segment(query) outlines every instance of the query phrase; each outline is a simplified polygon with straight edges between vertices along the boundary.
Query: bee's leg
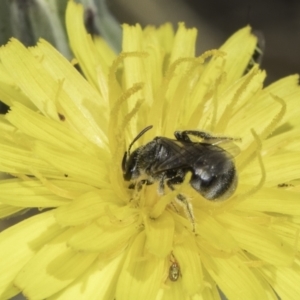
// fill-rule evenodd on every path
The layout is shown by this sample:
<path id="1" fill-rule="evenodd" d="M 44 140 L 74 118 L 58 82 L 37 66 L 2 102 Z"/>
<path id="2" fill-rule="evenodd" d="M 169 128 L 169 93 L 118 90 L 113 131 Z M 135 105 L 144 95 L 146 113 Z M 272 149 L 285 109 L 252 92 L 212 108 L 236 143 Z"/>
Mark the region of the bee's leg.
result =
<path id="1" fill-rule="evenodd" d="M 202 131 L 191 130 L 187 130 L 185 131 L 175 131 L 174 134 L 176 138 L 178 141 L 187 142 L 192 142 L 188 135 L 192 135 L 200 138 L 204 140 L 217 139 L 219 138 L 215 137 L 214 137 L 209 134 L 209 133 Z"/>
<path id="2" fill-rule="evenodd" d="M 160 174 L 160 175 L 158 179 L 158 194 L 160 195 L 164 195 L 165 181 L 165 177 L 166 179 L 165 173 L 164 173 Z"/>
<path id="3" fill-rule="evenodd" d="M 187 216 L 190 220 L 192 224 L 192 227 L 194 233 L 195 231 L 195 220 L 193 212 L 193 208 L 191 204 L 189 202 L 184 195 L 180 194 L 178 194 L 176 198 L 177 199 L 179 204 L 184 206 L 185 212 Z"/>
<path id="4" fill-rule="evenodd" d="M 176 199 L 179 204 L 180 205 L 184 207 L 185 212 L 187 216 L 190 220 L 192 224 L 192 227 L 194 233 L 195 231 L 195 220 L 192 206 L 183 194 L 177 194 Z M 175 177 L 170 179 L 166 182 L 168 186 L 171 190 L 175 190 L 174 186 L 172 185 L 177 184 L 184 182 L 183 181 L 183 177 L 181 176 L 179 177 Z"/>
<path id="5" fill-rule="evenodd" d="M 239 141 L 239 139 L 232 138 L 223 136 L 213 136 L 206 132 L 202 131 L 191 130 L 187 130 L 185 131 L 175 131 L 174 134 L 176 138 L 178 141 L 187 142 L 192 142 L 188 135 L 192 135 L 207 141 L 216 140 L 221 141 L 219 140 Z"/>
<path id="6" fill-rule="evenodd" d="M 136 183 L 131 183 L 128 188 L 131 189 L 135 189 L 135 187 L 137 191 L 140 191 L 141 190 L 143 185 L 150 185 L 154 183 L 148 180 L 141 180 Z"/>
<path id="7" fill-rule="evenodd" d="M 184 175 L 186 174 L 179 172 L 177 172 L 177 176 L 172 177 L 167 180 L 166 183 L 169 188 L 173 191 L 175 190 L 174 185 L 175 185 L 183 183 L 184 179 Z"/>
<path id="8" fill-rule="evenodd" d="M 140 180 L 136 182 L 130 184 L 128 188 L 130 189 L 134 189 L 134 191 L 131 200 L 130 198 L 130 202 L 136 200 L 134 201 L 138 201 L 139 197 L 139 194 L 142 189 L 144 185 L 149 185 L 153 184 L 153 181 L 147 180 L 148 179 L 144 180 Z"/>
<path id="9" fill-rule="evenodd" d="M 163 173 L 158 179 L 159 184 L 158 185 L 158 194 L 162 196 L 163 194 L 164 196 L 165 183 L 166 175 Z M 176 207 L 173 202 L 171 204 L 174 209 L 177 213 L 179 212 L 177 208 Z M 173 186 L 171 189 L 174 190 Z"/>

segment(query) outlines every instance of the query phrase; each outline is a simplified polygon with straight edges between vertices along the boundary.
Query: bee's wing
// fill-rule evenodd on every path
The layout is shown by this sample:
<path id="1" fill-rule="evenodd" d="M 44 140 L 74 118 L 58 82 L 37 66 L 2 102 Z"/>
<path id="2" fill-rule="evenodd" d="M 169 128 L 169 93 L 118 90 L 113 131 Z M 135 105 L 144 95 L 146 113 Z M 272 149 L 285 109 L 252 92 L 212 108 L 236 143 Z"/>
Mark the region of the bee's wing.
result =
<path id="1" fill-rule="evenodd" d="M 201 155 L 203 146 L 199 142 L 198 144 L 192 143 L 183 144 L 180 142 L 166 138 L 161 138 L 159 142 L 160 142 L 169 153 L 168 158 L 163 161 L 163 162 L 156 166 L 156 171 L 157 173 L 165 171 L 172 169 L 185 168 L 189 168 Z"/>
<path id="2" fill-rule="evenodd" d="M 233 157 L 236 157 L 241 151 L 239 147 L 233 142 L 236 141 L 241 141 L 237 139 L 227 139 L 219 138 L 221 139 L 216 138 L 216 139 L 206 139 L 201 142 L 203 144 L 208 144 L 220 147 L 221 148 L 227 152 Z"/>

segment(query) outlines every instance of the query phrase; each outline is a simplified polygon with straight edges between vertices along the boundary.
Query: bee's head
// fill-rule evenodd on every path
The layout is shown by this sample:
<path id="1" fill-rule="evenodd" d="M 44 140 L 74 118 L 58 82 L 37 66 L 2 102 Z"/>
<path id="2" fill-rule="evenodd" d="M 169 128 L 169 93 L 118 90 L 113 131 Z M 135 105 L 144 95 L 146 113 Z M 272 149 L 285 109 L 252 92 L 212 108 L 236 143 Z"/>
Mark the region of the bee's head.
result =
<path id="1" fill-rule="evenodd" d="M 137 148 L 134 152 L 130 153 L 131 148 L 133 145 L 142 135 L 153 127 L 154 126 L 150 125 L 143 129 L 134 139 L 129 146 L 127 151 L 125 152 L 122 160 L 122 164 L 123 176 L 124 180 L 129 181 L 132 179 L 136 179 L 140 174 L 138 167 L 138 159 L 139 151 L 141 147 Z"/>
<path id="2" fill-rule="evenodd" d="M 122 160 L 122 164 L 123 176 L 124 180 L 129 181 L 138 177 L 139 175 L 138 167 L 137 163 L 138 159 L 138 149 L 135 150 L 135 151 L 130 154 L 130 152 L 125 152 Z"/>

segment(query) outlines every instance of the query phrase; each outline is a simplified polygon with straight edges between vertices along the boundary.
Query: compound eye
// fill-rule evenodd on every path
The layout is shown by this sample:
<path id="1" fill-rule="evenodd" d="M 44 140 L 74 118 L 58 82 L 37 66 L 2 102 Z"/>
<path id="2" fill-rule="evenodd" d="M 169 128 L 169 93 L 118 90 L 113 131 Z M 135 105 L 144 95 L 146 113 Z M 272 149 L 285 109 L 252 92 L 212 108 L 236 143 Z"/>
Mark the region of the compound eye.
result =
<path id="1" fill-rule="evenodd" d="M 127 150 L 124 154 L 122 161 L 122 165 L 121 163 L 123 173 L 127 172 L 126 171 L 126 167 L 127 155 Z"/>
<path id="2" fill-rule="evenodd" d="M 129 181 L 138 177 L 139 176 L 138 171 L 137 160 L 138 156 L 138 152 L 136 151 L 134 151 L 128 158 L 126 153 L 126 157 L 125 154 L 122 161 L 123 175 L 124 180 Z"/>

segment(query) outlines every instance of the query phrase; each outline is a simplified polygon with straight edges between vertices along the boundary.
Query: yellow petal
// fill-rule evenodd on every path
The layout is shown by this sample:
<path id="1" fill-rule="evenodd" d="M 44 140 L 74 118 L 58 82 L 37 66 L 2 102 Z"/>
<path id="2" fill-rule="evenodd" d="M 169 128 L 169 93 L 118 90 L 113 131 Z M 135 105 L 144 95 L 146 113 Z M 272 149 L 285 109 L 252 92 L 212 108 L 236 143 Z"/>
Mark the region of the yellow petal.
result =
<path id="1" fill-rule="evenodd" d="M 299 299 L 300 289 L 299 283 L 300 279 L 300 269 L 299 260 L 297 259 L 293 266 L 288 268 L 276 268 L 271 266 L 267 266 L 262 268 L 262 273 L 276 292 L 281 299 Z"/>
<path id="2" fill-rule="evenodd" d="M 144 62 L 143 50 L 143 46 L 141 42 L 142 36 L 142 30 L 140 26 L 141 25 L 131 26 L 125 24 L 123 27 L 123 51 L 128 53 L 133 52 L 137 53 L 135 56 L 126 58 L 124 60 L 124 86 L 125 90 L 130 88 L 136 84 L 142 82 L 149 82 L 148 79 L 149 73 Z M 142 87 L 145 87 L 131 96 L 131 100 L 128 104 L 131 109 L 134 107 L 136 101 L 140 99 L 145 99 L 151 103 L 152 101 L 152 93 L 150 85 L 146 85 Z M 133 130 L 136 130 L 133 125 Z"/>
<path id="3" fill-rule="evenodd" d="M 271 94 L 276 95 L 281 98 L 285 100 L 287 107 L 285 115 L 281 123 L 287 122 L 296 115 L 298 116 L 298 100 L 300 95 L 299 82 L 299 75 L 295 74 L 297 75 L 291 75 L 283 78 L 273 83 L 265 88 L 264 90 L 266 94 Z"/>
<path id="4" fill-rule="evenodd" d="M 209 243 L 212 246 L 216 248 L 229 253 L 238 250 L 238 245 L 232 235 L 228 232 L 224 226 L 204 211 L 199 210 L 195 210 L 195 215 L 197 219 L 197 233 L 200 237 L 196 239 L 199 244 L 203 243 L 203 239 Z"/>
<path id="5" fill-rule="evenodd" d="M 103 218 L 98 221 L 102 226 L 98 225 L 94 222 L 88 225 L 73 235 L 68 242 L 71 247 L 77 250 L 92 251 L 96 251 L 100 253 L 110 253 L 114 251 L 118 251 L 129 243 L 130 238 L 134 237 L 139 231 L 138 225 L 134 223 L 127 225 L 120 226 L 119 224 L 114 224 L 110 222 L 107 218 Z"/>
<path id="6" fill-rule="evenodd" d="M 231 84 L 219 97 L 217 105 L 218 121 L 214 130 L 221 133 L 226 132 L 230 132 L 233 137 L 238 137 L 242 138 L 243 146 L 249 144 L 249 139 L 253 137 L 247 134 L 253 125 L 251 118 L 251 114 L 241 122 L 240 126 L 234 126 L 234 124 L 244 116 L 250 107 L 255 107 L 259 113 L 263 105 L 262 101 L 257 101 L 254 106 L 253 97 L 260 94 L 263 86 L 263 82 L 266 76 L 265 72 L 255 68 L 245 76 Z M 257 126 L 259 130 L 263 129 L 266 126 L 268 118 L 266 117 L 255 121 L 260 122 Z M 267 102 L 266 100 L 267 105 L 274 104 L 274 100 Z M 271 107 L 266 113 L 272 113 Z M 275 109 L 279 105 L 275 105 Z"/>
<path id="7" fill-rule="evenodd" d="M 63 176 L 63 174 L 45 162 L 37 158 L 32 156 L 32 151 L 22 149 L 22 147 L 0 139 L 0 171 L 9 173 L 13 174 L 15 173 L 26 174 L 32 174 L 30 168 L 37 170 L 41 173 L 46 173 L 50 176 L 54 177 L 55 176 Z"/>
<path id="8" fill-rule="evenodd" d="M 170 300 L 168 299 L 177 300 L 181 300 L 190 299 L 188 298 L 187 298 L 184 290 L 183 289 L 183 285 L 181 284 L 181 280 L 179 277 L 178 281 L 174 282 L 170 282 L 168 287 L 164 287 L 166 288 L 160 290 L 156 300 Z"/>
<path id="9" fill-rule="evenodd" d="M 219 49 L 221 51 L 226 53 L 226 64 L 224 70 L 226 74 L 228 84 L 233 82 L 242 76 L 254 52 L 255 46 L 256 48 L 257 38 L 251 33 L 251 29 L 248 25 L 247 27 L 241 29 L 234 33 Z M 221 88 L 225 88 L 225 86 Z"/>
<path id="10" fill-rule="evenodd" d="M 118 280 L 115 298 L 119 300 L 130 300 L 135 299 L 154 300 L 160 287 L 164 272 L 165 263 L 164 259 L 156 258 L 149 254 L 145 256 L 145 241 L 146 237 L 143 231 L 136 237 L 128 250 L 126 259 L 125 261 Z"/>
<path id="11" fill-rule="evenodd" d="M 191 297 L 191 300 L 197 300 L 195 299 L 204 300 L 219 300 L 223 299 L 220 295 L 220 291 L 217 286 L 216 283 L 211 277 L 208 273 L 206 269 L 203 270 L 204 276 L 204 288 L 202 292 L 198 294 L 193 297 Z"/>
<path id="12" fill-rule="evenodd" d="M 297 217 L 294 217 L 290 218 L 286 218 L 287 220 L 280 222 L 274 222 L 270 227 L 275 234 L 287 243 L 293 246 L 294 250 L 295 253 L 300 250 L 300 245 L 298 242 L 298 238 L 299 234 L 300 226 L 299 222 L 297 221 Z"/>
<path id="13" fill-rule="evenodd" d="M 9 112 L 6 116 L 6 119 L 17 128 L 19 128 L 23 133 L 28 135 L 39 140 L 44 141 L 54 146 L 69 150 L 77 150 L 87 154 L 96 154 L 97 152 L 101 152 L 101 155 L 105 156 L 106 152 L 100 149 L 93 144 L 88 142 L 83 136 L 64 126 L 58 122 L 47 118 L 26 108 L 18 103 L 15 103 Z"/>
<path id="14" fill-rule="evenodd" d="M 54 170 L 60 170 L 60 174 L 67 174 L 71 178 L 80 182 L 86 183 L 97 187 L 101 187 L 106 184 L 108 179 L 107 172 L 108 171 L 103 161 L 97 157 L 93 155 L 88 155 L 75 151 L 62 151 L 62 149 L 50 146 L 42 142 L 37 142 L 34 148 L 35 153 L 40 157 L 46 161 L 56 169 Z M 46 174 L 50 177 L 52 175 Z"/>
<path id="15" fill-rule="evenodd" d="M 202 264 L 200 258 L 198 254 L 198 248 L 193 237 L 191 236 L 187 236 L 182 243 L 174 245 L 174 249 L 173 253 L 175 258 L 179 265 L 182 278 L 183 289 L 187 294 L 191 296 L 202 291 L 204 287 Z"/>
<path id="16" fill-rule="evenodd" d="M 175 35 L 170 59 L 170 63 L 172 63 L 178 59 L 185 57 L 194 57 L 195 55 L 195 46 L 197 34 L 197 30 L 195 28 L 189 29 L 185 27 L 184 23 L 179 23 L 178 29 Z M 180 70 L 183 71 L 183 69 Z"/>
<path id="17" fill-rule="evenodd" d="M 255 220 L 253 214 L 251 218 L 237 216 L 234 214 L 225 214 L 225 213 L 218 217 L 238 243 L 240 247 L 264 261 L 276 266 L 286 266 L 290 265 L 294 259 L 294 250 L 292 246 L 285 242 L 265 226 L 255 224 L 255 221 L 251 221 L 252 217 Z"/>
<path id="18" fill-rule="evenodd" d="M 5 217 L 13 215 L 18 212 L 23 210 L 24 209 L 23 207 L 19 208 L 21 207 L 16 207 L 9 205 L 0 203 L 0 219 L 4 218 Z"/>
<path id="19" fill-rule="evenodd" d="M 15 206 L 24 207 L 54 207 L 64 205 L 70 202 L 64 198 L 58 196 L 41 184 L 41 182 L 34 180 L 30 180 L 21 182 L 19 179 L 9 179 L 7 180 L 0 180 L 0 187 L 1 191 L 0 196 L 0 201 L 3 203 Z"/>
<path id="20" fill-rule="evenodd" d="M 117 56 L 116 54 L 106 41 L 102 37 L 95 35 L 94 34 L 93 39 L 94 44 L 97 52 L 97 57 L 100 61 L 101 59 L 101 66 L 111 66 L 113 62 L 116 58 Z M 109 68 L 104 68 L 104 72 L 107 72 L 108 69 Z M 107 73 L 105 74 L 108 75 Z"/>
<path id="21" fill-rule="evenodd" d="M 279 185 L 277 184 L 288 182 L 293 180 L 299 178 L 299 174 L 298 170 L 300 167 L 300 158 L 298 152 L 294 152 L 290 151 L 292 152 L 284 153 L 272 156 L 267 156 L 263 158 L 263 163 L 267 173 L 268 174 L 266 180 L 265 185 L 270 187 Z M 240 175 L 240 183 L 246 183 L 249 185 L 254 185 L 259 182 L 261 176 L 261 172 L 259 167 L 256 161 L 248 165 L 243 171 Z"/>
<path id="22" fill-rule="evenodd" d="M 69 204 L 59 208 L 55 210 L 55 215 L 57 222 L 63 226 L 73 226 L 87 223 L 93 220 L 102 215 L 106 214 L 108 207 L 114 208 L 117 203 L 116 196 L 113 191 L 109 190 L 95 190 L 88 193 L 84 193 Z M 112 203 L 112 199 L 114 199 L 116 203 Z"/>
<path id="23" fill-rule="evenodd" d="M 169 212 L 166 211 L 156 219 L 151 219 L 146 217 L 144 222 L 145 226 L 145 231 L 147 236 L 146 243 L 146 247 L 149 251 L 151 253 L 159 257 L 166 257 L 170 253 L 172 249 L 174 230 L 174 220 Z"/>
<path id="24" fill-rule="evenodd" d="M 218 49 L 225 54 L 222 56 L 218 55 L 213 57 L 204 69 L 201 75 L 199 82 L 196 87 L 195 96 L 198 95 L 198 99 L 203 99 L 203 96 L 207 93 L 209 86 L 216 82 L 222 73 L 223 71 L 226 75 L 225 79 L 218 87 L 218 93 L 224 91 L 232 84 L 241 77 L 244 72 L 246 67 L 249 62 L 251 57 L 253 54 L 257 40 L 255 36 L 251 34 L 251 27 L 245 27 L 234 34 Z"/>
<path id="25" fill-rule="evenodd" d="M 18 88 L 17 89 L 13 79 L 6 71 L 1 62 L 0 64 L 0 95 L 1 101 L 5 103 L 6 105 L 11 106 L 14 100 L 17 99 L 21 103 L 27 107 L 34 109 L 35 107 L 34 105 L 26 95 Z"/>
<path id="26" fill-rule="evenodd" d="M 67 300 L 74 299 L 78 300 L 91 299 L 114 299 L 116 285 L 119 274 L 125 254 L 125 251 L 114 259 L 103 266 L 103 258 L 96 260 L 90 268 L 81 276 L 73 282 L 65 289 L 51 297 L 46 299 L 53 300 Z"/>
<path id="27" fill-rule="evenodd" d="M 143 34 L 143 38 L 144 42 L 142 46 L 145 51 L 147 51 L 147 56 L 145 60 L 144 59 L 145 66 L 148 71 L 149 76 L 147 77 L 150 79 L 149 83 L 152 88 L 152 92 L 155 93 L 159 89 L 163 76 L 164 60 L 166 55 L 166 51 L 164 51 L 160 48 L 162 47 L 161 42 L 162 42 L 159 38 L 159 34 L 157 31 L 157 29 L 151 26 L 149 26 L 144 29 Z M 166 40 L 167 39 L 166 44 L 168 41 L 168 36 L 167 38 L 168 32 L 168 26 L 165 26 L 158 29 L 161 35 L 165 35 Z M 146 99 L 149 100 L 153 99 Z"/>
<path id="28" fill-rule="evenodd" d="M 29 218 L 22 222 L 7 229 L 1 233 L 0 240 L 0 257 L 2 258 L 0 261 L 0 269 L 5 271 L 5 276 L 1 276 L 0 287 L 0 299 L 8 299 L 12 295 L 11 292 L 15 293 L 15 289 L 13 286 L 13 281 L 15 277 L 22 268 L 44 244 L 50 241 L 54 236 L 58 235 L 61 231 L 60 227 L 56 225 L 55 220 L 53 217 L 53 212 L 49 211 Z"/>
<path id="29" fill-rule="evenodd" d="M 266 140 L 265 139 L 264 144 L 263 150 L 262 152 L 263 156 L 272 155 L 276 154 L 278 152 L 283 152 L 296 151 L 299 149 L 300 141 L 299 139 L 300 131 L 299 129 L 290 129 L 287 131 L 282 132 L 278 131 L 276 135 L 272 136 Z"/>
<path id="30" fill-rule="evenodd" d="M 235 255 L 225 259 L 223 258 L 211 257 L 207 255 L 202 255 L 202 260 L 208 272 L 228 299 L 233 300 L 248 299 L 246 300 L 267 299 L 275 300 L 276 298 L 272 297 L 273 293 L 271 287 L 266 284 L 263 279 L 249 269 L 240 255 Z"/>
<path id="31" fill-rule="evenodd" d="M 247 199 L 238 203 L 236 208 L 246 211 L 252 210 L 264 212 L 274 212 L 282 214 L 295 215 L 300 215 L 299 197 L 299 193 L 291 191 L 281 190 L 278 188 L 270 188 L 264 187 L 252 196 L 251 199 Z"/>
<path id="32" fill-rule="evenodd" d="M 97 88 L 98 87 L 97 76 L 97 67 L 101 66 L 106 74 L 108 73 L 108 69 L 111 62 L 112 56 L 112 51 L 109 51 L 107 56 L 107 50 L 103 49 L 106 53 L 99 55 L 99 53 L 93 42 L 92 37 L 86 33 L 86 31 L 83 20 L 83 7 L 73 1 L 69 1 L 66 12 L 66 25 L 69 39 L 72 50 L 80 64 L 80 66 L 88 80 L 90 82 Z M 105 60 L 109 57 L 109 61 Z"/>
<path id="33" fill-rule="evenodd" d="M 56 103 L 58 112 L 64 116 L 65 118 L 64 122 L 74 128 L 84 136 L 96 144 L 103 147 L 107 141 L 106 133 L 108 118 L 108 111 L 107 100 L 102 97 L 99 93 L 65 58 L 48 43 L 42 39 L 36 47 L 30 50 L 36 58 L 41 62 L 43 69 L 47 71 L 49 75 L 55 79 L 57 83 L 56 93 L 53 99 Z"/>
<path id="34" fill-rule="evenodd" d="M 91 254 L 79 253 L 72 250 L 66 245 L 66 241 L 75 230 L 71 229 L 66 231 L 49 242 L 34 256 L 33 256 L 21 270 L 14 281 L 14 283 L 22 292 L 27 298 L 36 299 L 43 299 L 48 297 L 61 290 L 73 281 L 80 275 L 88 269 L 95 260 L 98 254 L 93 253 Z"/>
<path id="35" fill-rule="evenodd" d="M 12 39 L 10 43 L 0 49 L 0 57 L 4 67 L 5 67 L 6 71 L 18 85 L 25 94 L 42 113 L 53 119 L 57 119 L 57 111 L 53 99 L 55 99 L 55 94 L 57 90 L 58 86 L 57 82 L 46 71 L 42 69 L 41 63 L 37 60 L 34 57 L 18 40 Z"/>

